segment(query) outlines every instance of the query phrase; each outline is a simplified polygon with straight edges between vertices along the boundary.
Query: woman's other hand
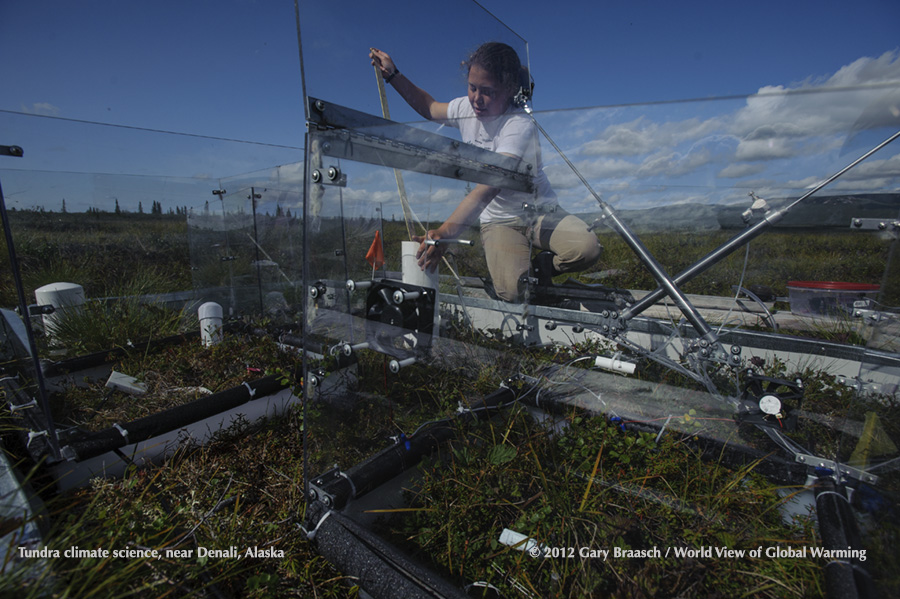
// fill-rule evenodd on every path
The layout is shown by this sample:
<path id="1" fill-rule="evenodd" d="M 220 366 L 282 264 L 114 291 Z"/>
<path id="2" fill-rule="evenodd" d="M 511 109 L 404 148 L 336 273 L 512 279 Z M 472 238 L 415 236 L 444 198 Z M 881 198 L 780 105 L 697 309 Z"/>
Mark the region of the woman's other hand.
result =
<path id="1" fill-rule="evenodd" d="M 388 77 L 394 73 L 397 69 L 390 55 L 382 51 L 375 48 L 370 48 L 369 56 L 373 65 L 379 68 L 383 77 Z"/>

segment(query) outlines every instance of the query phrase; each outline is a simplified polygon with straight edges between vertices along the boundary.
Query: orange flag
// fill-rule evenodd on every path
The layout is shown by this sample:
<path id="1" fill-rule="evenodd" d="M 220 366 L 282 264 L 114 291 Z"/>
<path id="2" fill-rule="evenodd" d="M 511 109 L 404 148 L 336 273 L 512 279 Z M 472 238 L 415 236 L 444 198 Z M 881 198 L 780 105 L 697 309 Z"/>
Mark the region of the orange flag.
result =
<path id="1" fill-rule="evenodd" d="M 376 231 L 374 240 L 366 255 L 366 261 L 375 269 L 381 268 L 384 264 L 384 251 L 380 231 Z"/>

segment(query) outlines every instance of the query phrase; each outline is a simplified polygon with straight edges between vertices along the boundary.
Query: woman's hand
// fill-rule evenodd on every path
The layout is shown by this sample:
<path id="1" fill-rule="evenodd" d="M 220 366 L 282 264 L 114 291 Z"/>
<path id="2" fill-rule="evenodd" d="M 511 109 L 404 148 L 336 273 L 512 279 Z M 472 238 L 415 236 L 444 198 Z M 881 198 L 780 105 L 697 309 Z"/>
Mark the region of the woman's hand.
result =
<path id="1" fill-rule="evenodd" d="M 373 65 L 379 68 L 383 77 L 386 78 L 393 74 L 397 69 L 391 57 L 386 53 L 375 48 L 370 48 L 369 56 Z"/>
<path id="2" fill-rule="evenodd" d="M 440 244 L 430 245 L 426 242 L 429 240 L 435 241 L 442 238 L 441 234 L 439 230 L 428 230 L 424 236 L 414 236 L 412 240 L 420 243 L 416 256 L 419 266 L 423 271 L 434 272 L 443 254 L 445 246 Z"/>

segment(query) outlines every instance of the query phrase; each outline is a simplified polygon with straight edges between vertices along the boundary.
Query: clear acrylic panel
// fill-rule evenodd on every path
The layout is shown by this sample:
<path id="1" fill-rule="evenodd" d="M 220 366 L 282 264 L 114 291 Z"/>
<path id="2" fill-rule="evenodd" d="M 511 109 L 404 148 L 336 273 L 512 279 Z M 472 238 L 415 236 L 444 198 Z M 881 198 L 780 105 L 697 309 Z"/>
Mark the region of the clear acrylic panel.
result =
<path id="1" fill-rule="evenodd" d="M 393 58 L 398 69 L 435 97 L 448 100 L 465 92 L 466 73 L 459 64 L 484 41 L 504 42 L 514 48 L 527 67 L 528 61 L 527 48 L 523 39 L 476 2 L 455 2 L 429 6 L 425 20 L 404 2 L 390 1 L 383 4 L 331 3 L 300 2 L 299 10 L 305 86 L 306 95 L 374 115 L 383 116 L 375 72 L 367 55 L 371 46 L 385 51 Z M 392 120 L 403 123 L 422 119 L 388 91 L 388 105 Z"/>
<path id="2" fill-rule="evenodd" d="M 203 205 L 190 209 L 187 216 L 191 247 L 193 285 L 199 301 L 217 301 L 229 316 L 266 314 L 277 321 L 287 319 L 298 309 L 302 267 L 302 205 L 299 192 L 251 186 L 230 192 L 225 187 L 215 191 L 213 199 L 205 201 Z M 223 187 L 240 181 L 221 180 Z M 278 177 L 270 176 L 267 181 L 275 181 Z M 265 184 L 266 178 L 261 177 L 257 181 Z"/>
<path id="3" fill-rule="evenodd" d="M 859 321 L 829 286 L 848 284 L 864 300 L 888 279 L 892 239 L 868 229 L 868 219 L 897 208 L 896 143 L 876 148 L 898 131 L 889 109 L 897 86 L 791 91 L 772 88 L 747 97 L 533 112 L 544 166 L 562 212 L 578 216 L 604 248 L 599 262 L 554 276 L 550 287 L 533 268 L 520 298 L 505 302 L 492 292 L 494 279 L 505 274 L 486 263 L 483 229 L 473 222 L 458 234 L 475 245 L 455 245 L 430 282 L 416 265 L 403 267 L 401 242 L 439 227 L 480 182 L 480 168 L 443 172 L 437 164 L 463 164 L 452 141 L 461 139 L 455 128 L 422 122 L 389 86 L 392 122 L 384 122 L 365 47 L 373 45 L 391 54 L 403 74 L 441 100 L 461 96 L 465 87 L 437 66 L 421 73 L 403 67 L 404 43 L 414 43 L 423 57 L 465 54 L 436 34 L 434 41 L 386 35 L 352 53 L 359 37 L 349 25 L 330 37 L 303 30 L 310 128 L 307 232 L 309 243 L 307 336 L 327 359 L 310 361 L 308 399 L 322 411 L 312 423 L 311 496 L 362 524 L 385 518 L 377 529 L 438 568 L 454 561 L 464 581 L 489 580 L 510 589 L 523 579 L 535 582 L 534 571 L 497 543 L 504 525 L 537 543 L 575 544 L 585 532 L 545 514 L 582 516 L 596 484 L 644 502 L 648 488 L 656 501 L 694 501 L 687 486 L 674 487 L 687 471 L 663 473 L 667 457 L 636 473 L 630 459 L 642 460 L 612 442 L 587 441 L 575 470 L 587 486 L 542 470 L 527 491 L 506 483 L 549 455 L 533 445 L 509 443 L 521 421 L 515 408 L 480 425 L 486 402 L 529 405 L 527 418 L 563 448 L 585 442 L 584 419 L 601 419 L 628 447 L 682 445 L 751 486 L 752 473 L 766 475 L 780 490 L 769 488 L 787 529 L 743 539 L 709 536 L 710 519 L 696 524 L 700 543 L 762 543 L 778 534 L 800 546 L 818 543 L 791 518 L 816 511 L 814 494 L 829 477 L 853 490 L 872 478 L 864 468 L 847 466 L 848 431 L 861 428 L 855 382 L 870 377 L 872 355 L 854 334 Z M 461 478 L 489 505 L 536 501 L 542 508 L 498 510 L 461 530 L 454 513 L 466 500 L 441 504 Z M 391 453 L 418 452 L 428 436 L 454 439 L 397 481 L 381 470 Z M 895 348 L 878 356 L 887 401 L 878 415 L 893 424 L 900 362 Z M 659 543 L 691 545 L 682 532 L 664 540 L 637 524 L 630 537 L 605 543 L 634 548 Z M 874 576 L 890 587 L 889 568 L 880 554 Z M 838 120 L 808 116 L 831 107 L 846 109 Z M 350 387 L 325 383 L 348 371 L 355 373 Z M 498 165 L 487 155 L 468 157 L 489 171 Z M 487 489 L 466 476 L 468 467 L 480 471 Z M 427 514 L 444 510 L 454 524 L 439 523 Z M 434 541 L 432 525 L 451 538 L 446 546 Z M 888 494 L 897 484 L 891 475 L 878 479 Z M 878 540 L 864 530 L 865 543 L 876 556 Z M 485 555 L 510 559 L 492 570 Z M 380 238 L 385 265 L 372 264 Z M 564 587 L 589 589 L 587 576 Z M 558 579 L 573 575 L 561 566 L 551 566 Z M 883 435 L 896 442 L 895 423 Z M 489 183 L 502 189 L 511 179 Z"/>
<path id="4" fill-rule="evenodd" d="M 37 354 L 47 370 L 47 388 L 38 393 L 39 376 L 32 371 L 26 393 L 50 399 L 55 425 L 78 436 L 82 424 L 93 430 L 103 418 L 85 418 L 79 406 L 64 397 L 69 383 L 62 372 L 89 353 L 135 347 L 178 333 L 197 332 L 197 309 L 208 288 L 221 285 L 215 298 L 248 298 L 242 304 L 224 305 L 235 315 L 259 318 L 266 309 L 270 323 L 297 320 L 302 235 L 301 231 L 304 117 L 294 2 L 280 2 L 264 9 L 241 2 L 224 2 L 214 8 L 171 4 L 130 8 L 107 1 L 88 6 L 4 6 L 3 39 L 17 48 L 17 58 L 0 64 L 0 79 L 16 82 L 0 102 L 0 144 L 22 147 L 22 156 L 3 156 L 0 172 L 27 303 L 32 306 Z M 214 190 L 231 187 L 234 196 L 226 204 L 253 214 L 238 202 L 256 185 L 257 226 L 229 232 L 223 219 L 215 229 L 228 235 L 228 246 L 240 250 L 240 272 L 210 274 L 212 257 L 226 252 L 205 247 L 189 219 L 203 211 Z M 38 305 L 47 305 L 71 291 L 84 308 L 37 315 Z M 18 307 L 11 269 L 2 268 L 3 309 Z M 35 438 L 28 448 L 37 456 L 45 434 L 60 432 L 51 424 L 34 422 Z M 35 297 L 35 290 L 49 285 L 48 296 Z"/>

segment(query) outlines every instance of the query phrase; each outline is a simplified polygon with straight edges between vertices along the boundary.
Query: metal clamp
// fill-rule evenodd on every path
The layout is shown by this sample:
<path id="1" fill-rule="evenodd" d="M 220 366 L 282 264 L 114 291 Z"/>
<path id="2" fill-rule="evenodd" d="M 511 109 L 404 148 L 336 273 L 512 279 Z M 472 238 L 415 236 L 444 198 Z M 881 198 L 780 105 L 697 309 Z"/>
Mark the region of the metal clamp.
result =
<path id="1" fill-rule="evenodd" d="M 797 462 L 805 464 L 812 467 L 829 469 L 838 474 L 843 478 L 849 478 L 871 484 L 876 484 L 878 480 L 878 476 L 863 470 L 837 462 L 808 454 L 798 454 L 794 457 Z"/>

